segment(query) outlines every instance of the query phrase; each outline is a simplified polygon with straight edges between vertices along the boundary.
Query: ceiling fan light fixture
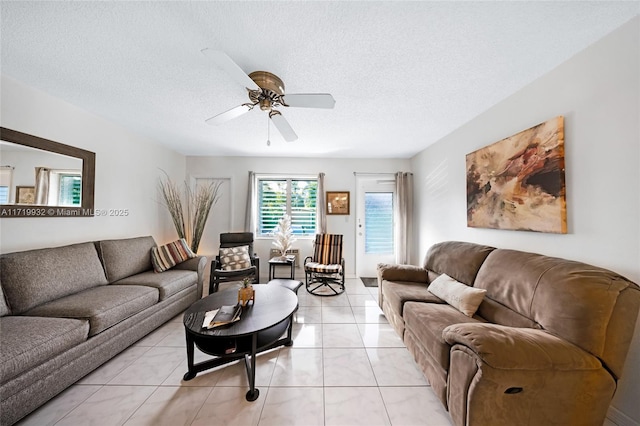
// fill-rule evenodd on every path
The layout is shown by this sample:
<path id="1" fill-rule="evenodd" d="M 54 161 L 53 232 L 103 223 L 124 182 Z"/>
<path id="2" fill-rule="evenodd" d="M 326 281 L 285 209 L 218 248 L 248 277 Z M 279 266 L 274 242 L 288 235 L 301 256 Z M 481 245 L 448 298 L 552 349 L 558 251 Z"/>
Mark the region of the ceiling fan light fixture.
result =
<path id="1" fill-rule="evenodd" d="M 260 109 L 264 111 L 270 111 L 272 107 L 272 103 L 270 99 L 268 98 L 263 98 L 259 100 L 260 108 Z"/>

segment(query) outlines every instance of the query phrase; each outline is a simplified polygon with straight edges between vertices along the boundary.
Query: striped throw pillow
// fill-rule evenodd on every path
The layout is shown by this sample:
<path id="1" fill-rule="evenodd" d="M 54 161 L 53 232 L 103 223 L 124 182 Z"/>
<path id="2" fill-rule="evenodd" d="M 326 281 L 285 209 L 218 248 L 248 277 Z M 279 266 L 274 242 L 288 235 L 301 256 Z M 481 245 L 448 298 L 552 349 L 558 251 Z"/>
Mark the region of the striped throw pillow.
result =
<path id="1" fill-rule="evenodd" d="M 173 267 L 178 264 L 196 256 L 189 247 L 184 239 L 182 239 L 157 247 L 153 247 L 151 250 L 151 254 L 152 262 L 155 272 L 163 272 Z"/>

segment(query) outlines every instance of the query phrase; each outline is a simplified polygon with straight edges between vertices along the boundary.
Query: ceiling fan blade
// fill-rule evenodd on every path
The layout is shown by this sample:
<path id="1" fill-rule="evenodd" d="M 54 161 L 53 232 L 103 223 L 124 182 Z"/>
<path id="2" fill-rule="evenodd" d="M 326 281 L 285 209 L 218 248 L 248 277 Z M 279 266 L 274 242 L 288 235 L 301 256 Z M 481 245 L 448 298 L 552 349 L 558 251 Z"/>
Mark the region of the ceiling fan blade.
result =
<path id="1" fill-rule="evenodd" d="M 250 90 L 260 90 L 260 88 L 225 52 L 204 48 L 201 52 L 213 61 L 217 66 L 223 70 L 238 83 Z"/>
<path id="2" fill-rule="evenodd" d="M 297 141 L 298 137 L 287 121 L 281 113 L 275 110 L 272 110 L 269 115 L 275 126 L 283 137 L 287 142 Z"/>
<path id="3" fill-rule="evenodd" d="M 244 114 L 252 109 L 254 105 L 248 104 L 243 104 L 205 120 L 207 124 L 212 125 L 218 125 L 238 117 Z"/>
<path id="4" fill-rule="evenodd" d="M 295 107 L 318 108 L 325 108 L 329 109 L 334 108 L 335 101 L 331 94 L 288 94 L 283 96 L 286 106 Z"/>

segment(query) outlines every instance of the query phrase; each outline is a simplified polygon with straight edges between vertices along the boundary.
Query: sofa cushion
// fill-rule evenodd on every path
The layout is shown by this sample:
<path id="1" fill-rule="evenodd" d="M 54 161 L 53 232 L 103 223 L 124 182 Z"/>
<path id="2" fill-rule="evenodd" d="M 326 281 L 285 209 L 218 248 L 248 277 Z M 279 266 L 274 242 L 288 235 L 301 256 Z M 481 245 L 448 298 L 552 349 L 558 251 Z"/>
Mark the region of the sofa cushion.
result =
<path id="1" fill-rule="evenodd" d="M 184 238 L 175 241 L 158 247 L 151 247 L 151 259 L 155 272 L 161 273 L 189 259 L 196 257 L 186 242 Z"/>
<path id="2" fill-rule="evenodd" d="M 493 300 L 485 296 L 476 313 L 476 314 L 493 323 L 512 327 L 541 329 L 542 327 L 534 321 L 512 310 Z"/>
<path id="3" fill-rule="evenodd" d="M 445 304 L 424 303 L 416 302 L 407 302 L 404 306 L 404 318 L 406 333 L 410 333 L 415 336 L 417 341 L 422 342 L 424 349 L 441 367 L 446 372 L 449 367 L 449 355 L 450 347 L 445 341 L 443 335 L 443 330 L 447 327 L 453 324 L 466 323 L 474 323 L 483 322 L 478 317 L 470 318 L 449 305 Z"/>
<path id="4" fill-rule="evenodd" d="M 150 236 L 125 239 L 109 240 L 98 241 L 96 245 L 99 254 L 102 261 L 108 282 L 112 283 L 126 277 L 153 269 L 151 258 L 151 249 L 156 246 L 154 239 Z"/>
<path id="5" fill-rule="evenodd" d="M 111 285 L 132 285 L 152 287 L 158 289 L 160 300 L 164 300 L 181 291 L 191 286 L 196 286 L 198 276 L 196 271 L 184 270 L 172 270 L 165 271 L 161 275 L 152 271 L 145 272 L 129 277 L 122 279 Z"/>
<path id="6" fill-rule="evenodd" d="M 477 289 L 459 282 L 445 274 L 442 275 L 429 284 L 428 291 L 440 298 L 470 318 L 474 315 L 483 299 L 486 292 L 486 289 Z"/>
<path id="7" fill-rule="evenodd" d="M 1 282 L 0 284 L 0 317 L 7 315 L 9 315 L 11 311 L 6 301 L 2 287 Z"/>
<path id="8" fill-rule="evenodd" d="M 411 301 L 437 303 L 444 304 L 445 302 L 428 291 L 427 285 L 423 283 L 397 281 L 383 281 L 382 288 L 383 297 L 387 304 L 399 315 L 403 316 L 403 307 L 406 302 Z"/>
<path id="9" fill-rule="evenodd" d="M 84 320 L 61 318 L 50 318 L 23 316 L 8 316 L 0 318 L 0 383 L 4 383 L 23 372 L 32 368 L 85 341 L 89 331 L 89 322 Z"/>
<path id="10" fill-rule="evenodd" d="M 603 356 L 612 311 L 621 292 L 632 284 L 616 273 L 604 269 L 578 262 L 531 253 L 500 249 L 492 252 L 488 257 L 478 273 L 475 287 L 487 289 L 486 297 L 495 301 L 504 307 L 532 320 L 546 330 L 577 345 L 608 362 Z M 497 315 L 500 311 L 490 312 L 481 305 L 479 311 L 481 316 L 491 322 L 498 322 Z"/>
<path id="11" fill-rule="evenodd" d="M 30 310 L 26 314 L 32 316 L 39 316 L 65 318 L 88 319 L 90 325 L 89 336 L 93 336 L 127 318 L 157 303 L 159 298 L 158 290 L 150 287 L 125 285 L 107 285 L 90 289 L 53 301 Z"/>
<path id="12" fill-rule="evenodd" d="M 315 262 L 309 262 L 304 265 L 305 271 L 310 272 L 314 272 L 324 274 L 336 274 L 341 273 L 342 269 L 341 264 L 323 264 Z"/>
<path id="13" fill-rule="evenodd" d="M 82 243 L 62 247 L 32 250 L 6 254 L 0 256 L 0 273 L 2 285 L 12 314 L 21 314 L 34 307 L 53 300 L 94 287 L 107 284 L 104 271 L 93 243 Z"/>
<path id="14" fill-rule="evenodd" d="M 495 248 L 466 242 L 448 241 L 432 245 L 427 253 L 424 263 L 424 268 L 439 274 L 445 273 L 456 280 L 465 284 L 473 286 L 476 275 L 479 269 L 487 257 Z"/>

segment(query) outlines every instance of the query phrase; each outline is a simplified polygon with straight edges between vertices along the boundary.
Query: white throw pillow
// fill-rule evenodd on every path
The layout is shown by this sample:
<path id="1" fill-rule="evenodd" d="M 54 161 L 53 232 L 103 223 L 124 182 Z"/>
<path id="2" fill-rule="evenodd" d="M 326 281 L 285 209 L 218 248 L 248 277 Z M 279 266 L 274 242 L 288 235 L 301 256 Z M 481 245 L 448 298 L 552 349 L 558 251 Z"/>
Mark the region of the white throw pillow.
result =
<path id="1" fill-rule="evenodd" d="M 472 317 L 478 308 L 484 297 L 486 290 L 474 288 L 459 282 L 445 274 L 442 274 L 429 285 L 428 291 L 446 302 L 467 316 Z"/>

